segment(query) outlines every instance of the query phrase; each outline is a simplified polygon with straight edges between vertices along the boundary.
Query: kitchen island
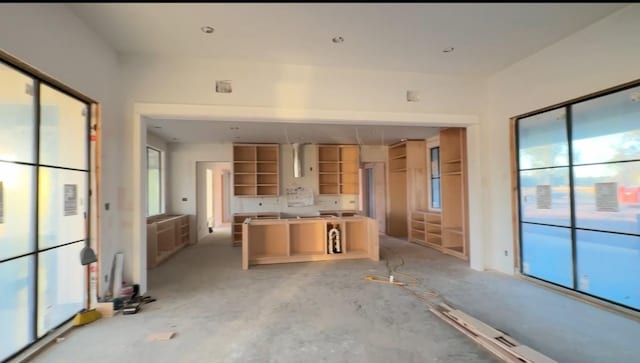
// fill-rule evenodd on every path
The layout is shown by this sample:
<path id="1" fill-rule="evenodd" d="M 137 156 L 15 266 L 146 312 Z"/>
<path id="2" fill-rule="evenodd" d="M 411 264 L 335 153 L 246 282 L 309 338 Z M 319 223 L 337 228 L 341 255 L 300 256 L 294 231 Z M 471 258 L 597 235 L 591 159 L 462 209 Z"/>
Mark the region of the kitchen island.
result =
<path id="1" fill-rule="evenodd" d="M 359 216 L 342 217 L 326 216 L 305 217 L 274 219 L 246 219 L 242 226 L 242 267 L 245 271 L 251 265 L 315 261 L 345 259 L 357 259 L 368 258 L 375 261 L 379 261 L 379 242 L 377 221 L 367 217 Z"/>

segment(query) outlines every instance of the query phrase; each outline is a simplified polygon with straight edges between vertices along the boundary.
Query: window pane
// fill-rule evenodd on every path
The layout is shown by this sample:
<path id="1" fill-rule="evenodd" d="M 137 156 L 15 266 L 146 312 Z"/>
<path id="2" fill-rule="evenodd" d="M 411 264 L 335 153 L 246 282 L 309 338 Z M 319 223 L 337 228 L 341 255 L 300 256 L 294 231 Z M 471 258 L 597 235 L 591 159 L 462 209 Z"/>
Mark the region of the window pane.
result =
<path id="1" fill-rule="evenodd" d="M 85 281 L 87 267 L 80 264 L 80 252 L 84 245 L 84 241 L 39 253 L 38 276 L 38 338 L 43 335 L 72 316 L 83 308 L 86 290 Z"/>
<path id="2" fill-rule="evenodd" d="M 0 290 L 1 294 L 0 303 L 0 362 L 32 342 L 33 332 L 34 306 L 34 256 L 27 256 L 17 259 L 0 263 Z"/>
<path id="3" fill-rule="evenodd" d="M 545 169 L 524 171 L 520 172 L 520 206 L 522 215 L 521 217 L 524 222 L 544 223 L 565 226 L 570 226 L 569 168 L 561 168 Z"/>
<path id="4" fill-rule="evenodd" d="M 571 232 L 570 228 L 545 226 L 522 223 L 521 233 L 522 241 L 522 272 L 535 277 L 571 288 L 573 287 L 573 280 Z"/>
<path id="5" fill-rule="evenodd" d="M 161 172 L 160 168 L 161 162 L 161 157 L 160 152 L 154 149 L 147 148 L 148 162 L 148 216 L 161 214 Z"/>
<path id="6" fill-rule="evenodd" d="M 431 176 L 434 177 L 438 177 L 440 176 L 439 155 L 439 147 L 435 147 L 430 149 L 431 153 Z"/>
<path id="7" fill-rule="evenodd" d="M 577 230 L 577 253 L 578 289 L 587 293 L 607 299 L 640 310 L 640 237 L 598 232 Z"/>
<path id="8" fill-rule="evenodd" d="M 85 222 L 85 213 L 87 209 L 87 190 L 88 176 L 87 172 L 82 172 L 59 169 L 40 167 L 39 184 L 39 218 L 38 232 L 39 238 L 39 249 L 51 247 L 75 241 L 86 239 Z"/>
<path id="9" fill-rule="evenodd" d="M 581 166 L 574 167 L 574 184 L 576 223 L 576 227 L 639 234 L 640 230 L 640 162 L 619 163 Z"/>
<path id="10" fill-rule="evenodd" d="M 0 162 L 0 260 L 31 252 L 36 248 L 34 244 L 35 212 L 34 204 L 35 180 L 35 167 L 10 163 Z"/>
<path id="11" fill-rule="evenodd" d="M 574 105 L 572 110 L 573 118 L 572 134 L 573 138 L 573 156 L 574 164 L 594 163 L 625 160 L 640 159 L 640 102 L 632 100 L 633 95 L 639 95 L 640 87 L 630 89 L 618 92 Z"/>
<path id="12" fill-rule="evenodd" d="M 0 62 L 0 160 L 30 162 L 35 162 L 34 157 L 34 144 L 35 137 L 33 93 L 34 83 L 32 79 L 5 65 Z"/>
<path id="13" fill-rule="evenodd" d="M 432 198 L 432 208 L 439 209 L 441 208 L 440 195 L 440 178 L 434 178 L 436 179 L 432 179 L 432 194 L 431 192 Z"/>
<path id="14" fill-rule="evenodd" d="M 40 137 L 40 164 L 66 167 L 84 170 L 88 170 L 87 155 L 88 132 L 87 128 L 86 105 L 75 99 L 45 85 L 41 85 L 41 114 Z"/>
<path id="15" fill-rule="evenodd" d="M 569 162 L 568 157 L 568 145 L 566 127 L 565 108 L 550 111 L 518 120 L 519 166 L 520 169 L 526 169 L 555 166 L 567 166 Z"/>

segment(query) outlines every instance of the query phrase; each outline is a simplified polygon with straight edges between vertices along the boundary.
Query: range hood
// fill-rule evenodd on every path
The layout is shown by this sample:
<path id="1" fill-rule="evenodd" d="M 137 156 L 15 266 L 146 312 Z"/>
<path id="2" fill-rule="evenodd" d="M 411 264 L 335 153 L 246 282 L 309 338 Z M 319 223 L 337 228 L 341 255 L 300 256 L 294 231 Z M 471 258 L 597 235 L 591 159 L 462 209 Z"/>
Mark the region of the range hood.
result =
<path id="1" fill-rule="evenodd" d="M 300 152 L 300 146 L 302 146 L 298 143 L 294 143 L 292 144 L 293 156 L 293 174 L 294 178 L 301 178 L 302 176 L 302 164 Z"/>

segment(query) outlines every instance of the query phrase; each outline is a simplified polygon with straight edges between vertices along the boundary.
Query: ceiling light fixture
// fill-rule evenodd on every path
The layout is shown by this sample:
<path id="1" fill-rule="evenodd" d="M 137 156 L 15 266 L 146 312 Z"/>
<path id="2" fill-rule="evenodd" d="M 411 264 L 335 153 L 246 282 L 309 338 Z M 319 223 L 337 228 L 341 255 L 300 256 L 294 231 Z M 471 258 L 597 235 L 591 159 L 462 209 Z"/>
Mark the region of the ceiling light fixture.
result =
<path id="1" fill-rule="evenodd" d="M 201 29 L 203 33 L 209 34 L 213 33 L 215 29 L 213 27 L 209 26 L 202 26 Z"/>
<path id="2" fill-rule="evenodd" d="M 342 43 L 344 42 L 344 38 L 341 36 L 337 36 L 332 39 L 333 44 L 334 43 L 337 44 Z"/>
<path id="3" fill-rule="evenodd" d="M 444 53 L 450 53 L 454 51 L 454 47 L 448 47 L 444 49 L 443 52 Z"/>

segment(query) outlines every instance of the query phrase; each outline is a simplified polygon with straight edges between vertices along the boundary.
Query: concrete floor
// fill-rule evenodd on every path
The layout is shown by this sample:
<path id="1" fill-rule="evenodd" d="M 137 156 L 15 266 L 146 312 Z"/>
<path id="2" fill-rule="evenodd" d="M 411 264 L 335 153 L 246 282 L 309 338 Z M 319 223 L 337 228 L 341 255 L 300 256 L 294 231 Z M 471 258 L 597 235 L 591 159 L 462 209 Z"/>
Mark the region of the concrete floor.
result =
<path id="1" fill-rule="evenodd" d="M 197 245 L 188 247 L 156 269 L 149 271 L 149 294 L 159 300 L 145 306 L 139 314 L 103 319 L 70 332 L 64 341 L 52 345 L 32 360 L 38 362 L 225 362 L 492 362 L 499 361 L 468 338 L 430 313 L 425 302 L 398 287 L 362 280 L 366 274 L 387 275 L 387 260 L 391 268 L 402 265 L 397 270 L 420 278 L 415 291 L 438 291 L 448 303 L 507 333 L 519 341 L 561 362 L 625 362 L 640 361 L 640 323 L 512 277 L 490 272 L 481 273 L 468 269 L 465 262 L 430 249 L 391 238 L 381 238 L 381 252 L 386 261 L 355 260 L 256 266 L 246 272 L 240 268 L 241 249 L 230 247 L 229 236 L 215 233 Z M 174 330 L 177 334 L 171 341 L 144 341 L 149 334 Z"/>

